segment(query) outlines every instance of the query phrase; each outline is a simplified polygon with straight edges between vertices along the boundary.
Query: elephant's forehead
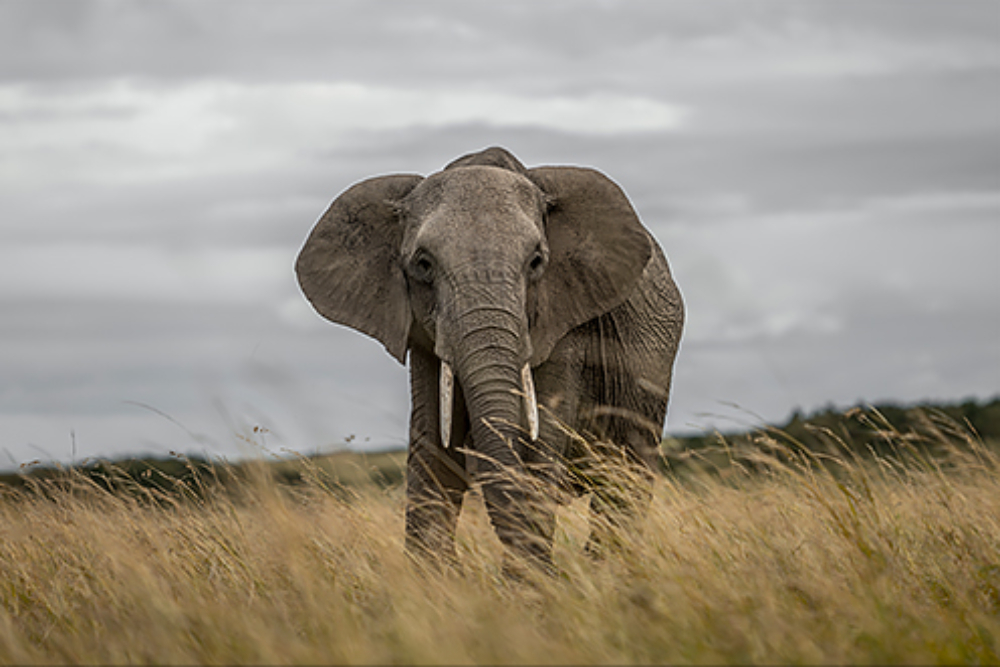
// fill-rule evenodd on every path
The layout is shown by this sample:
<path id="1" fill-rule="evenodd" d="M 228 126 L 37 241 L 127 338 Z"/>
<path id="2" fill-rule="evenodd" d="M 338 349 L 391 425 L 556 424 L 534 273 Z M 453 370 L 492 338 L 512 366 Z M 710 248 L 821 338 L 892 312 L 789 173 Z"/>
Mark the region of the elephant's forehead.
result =
<path id="1" fill-rule="evenodd" d="M 433 175 L 426 179 L 414 194 L 418 200 L 418 205 L 427 214 L 433 212 L 482 218 L 494 215 L 504 216 L 519 212 L 524 214 L 533 215 L 540 213 L 542 199 L 540 191 L 525 177 L 510 171 L 493 167 L 476 166 L 448 170 Z"/>
<path id="2" fill-rule="evenodd" d="M 535 185 L 525 178 L 511 172 L 491 167 L 469 167 L 446 170 L 425 180 L 407 203 L 414 225 L 408 233 L 409 247 L 424 246 L 439 256 L 442 261 L 468 261 L 511 254 L 519 258 L 542 239 L 542 195 Z"/>

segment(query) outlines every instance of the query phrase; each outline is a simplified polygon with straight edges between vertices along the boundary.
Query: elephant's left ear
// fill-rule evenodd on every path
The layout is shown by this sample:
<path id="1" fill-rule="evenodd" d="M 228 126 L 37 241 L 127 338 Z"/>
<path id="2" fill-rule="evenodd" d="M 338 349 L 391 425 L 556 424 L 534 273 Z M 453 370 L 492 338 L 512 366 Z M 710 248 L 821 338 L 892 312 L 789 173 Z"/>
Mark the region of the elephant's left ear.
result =
<path id="1" fill-rule="evenodd" d="M 534 351 L 532 362 L 535 366 L 545 360 L 558 340 L 570 330 L 608 311 L 624 302 L 634 290 L 652 253 L 652 242 L 625 194 L 614 182 L 596 170 L 574 167 L 542 167 L 528 170 L 527 175 L 552 201 L 546 226 L 550 254 L 548 266 L 537 287 L 537 310 L 531 332 Z"/>

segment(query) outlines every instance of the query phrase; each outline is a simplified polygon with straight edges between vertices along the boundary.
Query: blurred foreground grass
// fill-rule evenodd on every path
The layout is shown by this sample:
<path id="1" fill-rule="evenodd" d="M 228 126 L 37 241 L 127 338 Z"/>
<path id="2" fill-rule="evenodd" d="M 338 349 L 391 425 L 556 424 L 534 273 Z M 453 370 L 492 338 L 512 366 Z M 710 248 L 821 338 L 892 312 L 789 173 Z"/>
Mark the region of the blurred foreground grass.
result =
<path id="1" fill-rule="evenodd" d="M 459 529 L 460 569 L 437 572 L 418 569 L 403 554 L 403 498 L 399 478 L 401 453 L 366 459 L 211 467 L 180 461 L 177 474 L 106 466 L 96 475 L 70 469 L 0 488 L 0 663 L 714 663 L 998 663 L 1000 657 L 1000 454 L 942 415 L 928 417 L 922 429 L 901 431 L 873 412 L 812 428 L 810 446 L 788 431 L 766 430 L 687 451 L 672 451 L 641 530 L 621 535 L 622 551 L 595 562 L 581 552 L 588 532 L 585 498 L 561 509 L 555 552 L 561 575 L 517 583 L 500 576 L 501 550 L 475 494 L 468 500 Z M 858 447 L 852 436 L 857 421 L 880 447 Z M 159 475 L 163 484 L 140 484 Z"/>

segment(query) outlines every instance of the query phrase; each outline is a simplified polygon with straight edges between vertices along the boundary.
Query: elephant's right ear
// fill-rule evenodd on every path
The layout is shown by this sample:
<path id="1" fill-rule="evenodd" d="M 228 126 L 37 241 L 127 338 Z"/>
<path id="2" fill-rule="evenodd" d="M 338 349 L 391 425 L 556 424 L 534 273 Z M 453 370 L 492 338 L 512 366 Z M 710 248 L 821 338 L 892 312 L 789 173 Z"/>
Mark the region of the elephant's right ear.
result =
<path id="1" fill-rule="evenodd" d="M 365 180 L 351 187 L 335 200 L 313 229 L 297 259 L 296 272 L 302 291 L 318 313 L 330 320 L 356 329 L 379 340 L 393 357 L 404 364 L 411 317 L 405 278 L 400 262 L 400 250 L 404 232 L 395 204 L 407 196 L 424 177 L 417 175 L 391 175 Z"/>

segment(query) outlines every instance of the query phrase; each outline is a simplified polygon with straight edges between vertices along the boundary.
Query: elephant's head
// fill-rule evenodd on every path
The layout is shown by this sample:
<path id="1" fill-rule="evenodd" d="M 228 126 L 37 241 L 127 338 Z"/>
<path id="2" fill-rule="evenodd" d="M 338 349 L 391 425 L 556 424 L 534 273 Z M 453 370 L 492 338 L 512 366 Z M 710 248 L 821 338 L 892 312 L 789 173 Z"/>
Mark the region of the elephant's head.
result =
<path id="1" fill-rule="evenodd" d="M 320 315 L 373 336 L 402 364 L 408 348 L 420 346 L 441 359 L 441 440 L 448 447 L 452 421 L 451 373 L 464 393 L 475 451 L 503 464 L 519 465 L 510 445 L 526 435 L 537 436 L 537 407 L 534 403 L 530 368 L 543 363 L 566 332 L 622 303 L 634 287 L 652 253 L 651 242 L 622 190 L 595 170 L 567 167 L 526 168 L 505 149 L 492 148 L 460 158 L 432 176 L 396 175 L 378 177 L 358 183 L 339 196 L 315 226 L 295 266 L 302 289 Z"/>

